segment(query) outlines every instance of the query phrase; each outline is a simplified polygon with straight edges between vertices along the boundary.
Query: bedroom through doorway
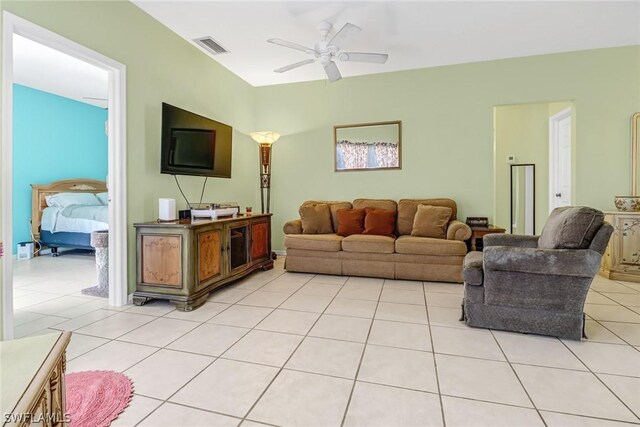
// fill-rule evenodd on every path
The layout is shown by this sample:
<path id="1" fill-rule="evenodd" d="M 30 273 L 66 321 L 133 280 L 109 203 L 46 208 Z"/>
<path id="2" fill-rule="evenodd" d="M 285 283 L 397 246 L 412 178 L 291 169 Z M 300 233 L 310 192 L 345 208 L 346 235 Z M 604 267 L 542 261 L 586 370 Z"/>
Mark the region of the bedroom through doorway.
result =
<path id="1" fill-rule="evenodd" d="M 127 302 L 126 259 L 126 160 L 125 66 L 87 48 L 9 13 L 3 12 L 2 205 L 2 237 L 5 255 L 2 261 L 2 339 L 17 338 L 60 330 L 76 330 L 115 313 Z"/>
<path id="2" fill-rule="evenodd" d="M 14 257 L 13 272 L 14 337 L 19 338 L 52 328 L 64 330 L 73 319 L 93 312 L 92 318 L 103 314 L 98 309 L 108 306 L 108 272 L 106 262 L 102 262 L 104 273 L 100 278 L 96 254 L 104 254 L 109 227 L 107 178 L 108 172 L 108 73 L 100 68 L 17 34 L 13 41 L 13 244 L 11 250 Z"/>

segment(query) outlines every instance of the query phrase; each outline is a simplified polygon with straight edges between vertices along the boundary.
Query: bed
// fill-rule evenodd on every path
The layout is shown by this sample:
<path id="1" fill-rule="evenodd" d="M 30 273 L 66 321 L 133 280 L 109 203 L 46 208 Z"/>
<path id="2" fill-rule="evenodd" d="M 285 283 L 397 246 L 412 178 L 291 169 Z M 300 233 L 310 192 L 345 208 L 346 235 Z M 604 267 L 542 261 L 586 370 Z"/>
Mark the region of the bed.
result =
<path id="1" fill-rule="evenodd" d="M 58 248 L 72 248 L 93 250 L 90 242 L 92 231 L 108 230 L 108 208 L 104 195 L 100 194 L 107 192 L 106 183 L 102 181 L 89 179 L 70 179 L 53 182 L 49 184 L 32 184 L 32 232 L 35 240 L 50 248 L 53 256 L 59 256 Z M 98 199 L 99 194 L 103 200 Z M 94 197 L 97 202 L 93 203 Z"/>

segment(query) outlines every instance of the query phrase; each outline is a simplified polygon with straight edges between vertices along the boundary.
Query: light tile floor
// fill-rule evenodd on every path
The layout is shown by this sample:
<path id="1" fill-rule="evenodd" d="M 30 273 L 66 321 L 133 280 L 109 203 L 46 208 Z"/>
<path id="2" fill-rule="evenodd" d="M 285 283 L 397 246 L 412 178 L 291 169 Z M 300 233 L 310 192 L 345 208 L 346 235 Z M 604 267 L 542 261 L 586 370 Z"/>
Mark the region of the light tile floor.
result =
<path id="1" fill-rule="evenodd" d="M 82 296 L 78 291 L 87 285 L 82 277 L 93 277 L 93 260 L 89 257 L 72 260 L 65 256 L 56 259 L 42 257 L 39 261 L 56 270 L 45 279 L 39 276 L 35 263 L 16 263 L 16 334 L 22 336 L 66 329 L 74 332 L 68 352 L 68 372 L 106 368 L 126 373 L 135 381 L 135 394 L 130 405 L 112 425 L 123 426 L 342 426 L 618 426 L 640 425 L 640 285 L 596 277 L 586 305 L 588 340 L 578 342 L 531 335 L 468 328 L 458 320 L 463 286 L 453 284 L 285 273 L 281 257 L 272 271 L 259 272 L 211 294 L 209 302 L 191 313 L 178 312 L 167 302 L 157 301 L 141 307 L 108 307 L 105 300 Z"/>

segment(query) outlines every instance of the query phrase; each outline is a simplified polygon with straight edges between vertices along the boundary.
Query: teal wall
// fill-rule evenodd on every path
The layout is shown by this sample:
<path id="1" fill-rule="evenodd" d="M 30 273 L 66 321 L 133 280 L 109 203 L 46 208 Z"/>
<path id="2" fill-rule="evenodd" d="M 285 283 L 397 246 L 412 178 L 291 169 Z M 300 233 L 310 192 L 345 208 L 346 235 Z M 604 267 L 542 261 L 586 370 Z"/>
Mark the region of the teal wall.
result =
<path id="1" fill-rule="evenodd" d="M 15 244 L 13 250 L 15 255 L 18 242 L 31 240 L 28 220 L 31 216 L 31 184 L 44 184 L 63 179 L 81 178 L 106 179 L 108 167 L 108 149 L 105 122 L 107 118 L 107 110 L 21 85 L 14 85 L 14 128 L 13 165 L 14 176 L 13 189 L 13 240 Z"/>

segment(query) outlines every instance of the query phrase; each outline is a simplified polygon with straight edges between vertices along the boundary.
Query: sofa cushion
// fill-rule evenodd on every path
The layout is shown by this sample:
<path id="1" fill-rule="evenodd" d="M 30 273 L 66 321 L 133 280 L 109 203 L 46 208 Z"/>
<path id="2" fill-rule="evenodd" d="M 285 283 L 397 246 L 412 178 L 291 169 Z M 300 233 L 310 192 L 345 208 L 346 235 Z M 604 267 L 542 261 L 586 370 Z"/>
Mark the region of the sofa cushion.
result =
<path id="1" fill-rule="evenodd" d="M 375 235 L 386 236 L 394 238 L 394 234 L 396 222 L 396 210 L 387 210 L 367 208 L 365 210 L 364 229 L 363 234 L 370 235 Z"/>
<path id="2" fill-rule="evenodd" d="M 408 254 L 430 255 L 449 256 L 454 255 L 463 256 L 467 253 L 467 249 L 465 243 L 461 241 L 411 236 L 401 236 L 396 239 L 395 246 L 395 252 L 399 253 Z"/>
<path id="3" fill-rule="evenodd" d="M 299 213 L 301 218 L 303 234 L 329 234 L 333 233 L 333 229 L 331 221 L 331 217 L 329 207 L 327 204 L 318 204 L 316 205 L 304 205 L 299 208 Z"/>
<path id="4" fill-rule="evenodd" d="M 452 212 L 451 208 L 439 206 L 423 205 L 419 205 L 414 219 L 413 228 L 411 234 L 413 236 L 439 238 L 443 239 L 446 238 L 447 225 L 448 225 Z"/>
<path id="5" fill-rule="evenodd" d="M 395 239 L 393 237 L 377 235 L 356 234 L 346 237 L 342 241 L 342 247 L 343 251 L 348 252 L 379 253 L 383 253 L 390 254 L 394 253 L 394 243 Z"/>
<path id="6" fill-rule="evenodd" d="M 454 200 L 446 198 L 438 198 L 436 199 L 401 199 L 398 203 L 398 214 L 397 227 L 400 235 L 410 235 L 413 228 L 414 218 L 416 214 L 418 206 L 422 204 L 434 206 L 440 206 L 452 208 L 452 212 L 450 220 L 457 220 L 457 208 L 456 203 Z"/>
<path id="7" fill-rule="evenodd" d="M 557 208 L 552 211 L 543 229 L 540 237 L 538 241 L 538 247 L 544 249 L 584 249 L 588 248 L 592 240 L 604 222 L 604 215 L 601 211 L 587 207 L 571 207 L 565 207 Z"/>
<path id="8" fill-rule="evenodd" d="M 331 215 L 332 227 L 334 232 L 338 231 L 338 226 L 337 211 L 341 209 L 350 209 L 353 207 L 351 203 L 347 201 L 322 201 L 310 200 L 303 202 L 302 206 L 308 205 L 327 204 L 329 208 Z"/>
<path id="9" fill-rule="evenodd" d="M 314 235 L 306 234 L 300 234 L 296 235 L 286 235 L 285 237 L 284 244 L 286 248 L 323 251 L 330 252 L 337 252 L 341 250 L 341 243 L 343 239 L 342 237 L 335 234 L 318 234 Z"/>
<path id="10" fill-rule="evenodd" d="M 338 221 L 338 225 L 337 234 L 344 237 L 356 234 L 362 234 L 364 231 L 364 227 L 365 209 L 341 209 L 337 211 Z"/>
<path id="11" fill-rule="evenodd" d="M 363 209 L 367 208 L 376 209 L 386 210 L 397 211 L 397 204 L 394 200 L 384 199 L 357 199 L 353 201 L 353 208 Z"/>

